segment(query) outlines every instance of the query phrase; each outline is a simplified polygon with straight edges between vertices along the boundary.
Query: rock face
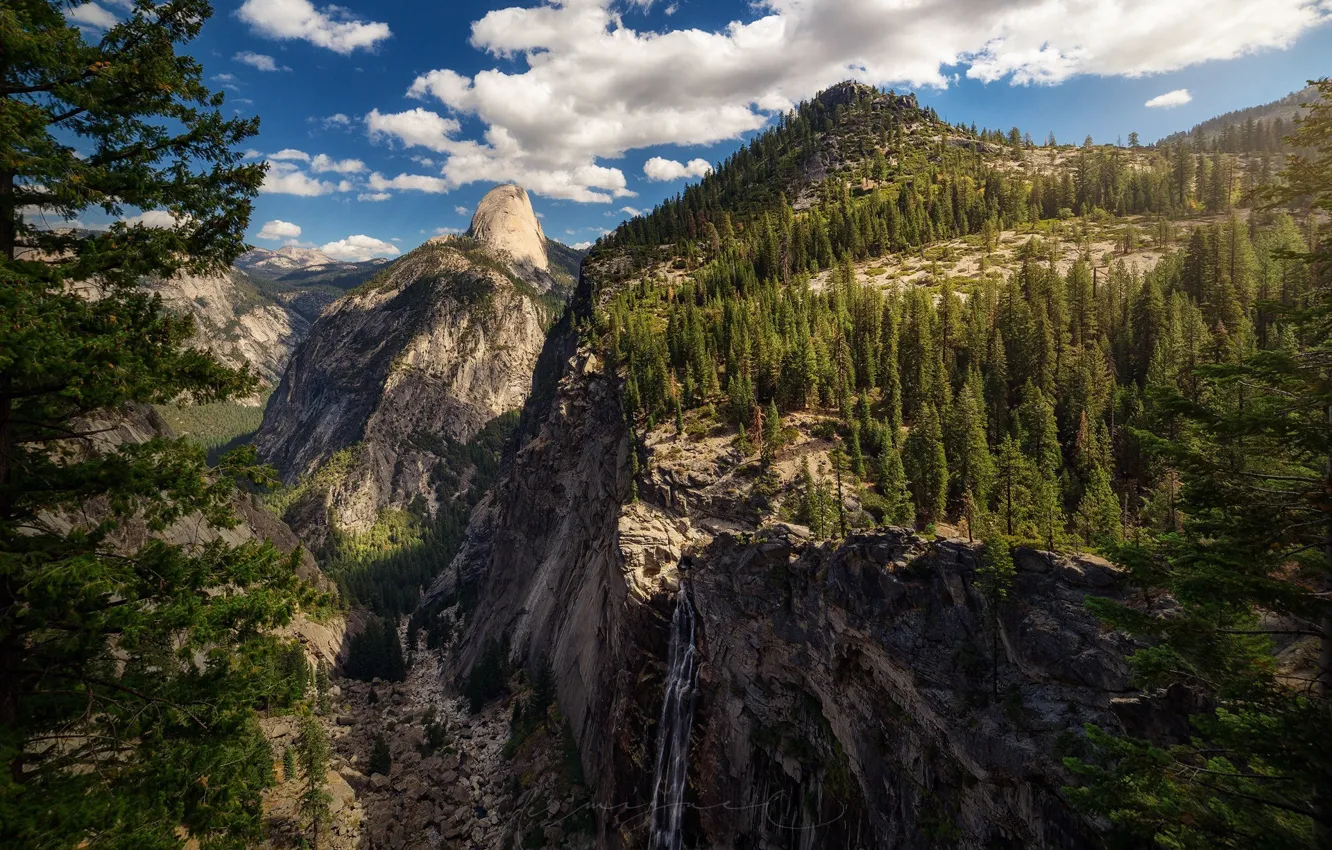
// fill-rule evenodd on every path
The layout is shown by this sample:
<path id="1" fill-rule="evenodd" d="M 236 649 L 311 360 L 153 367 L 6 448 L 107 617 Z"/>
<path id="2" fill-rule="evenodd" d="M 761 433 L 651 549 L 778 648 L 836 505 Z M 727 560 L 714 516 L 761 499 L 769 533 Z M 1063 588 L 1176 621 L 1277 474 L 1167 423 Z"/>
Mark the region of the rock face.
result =
<path id="1" fill-rule="evenodd" d="M 515 184 L 504 184 L 491 189 L 479 203 L 466 235 L 498 251 L 507 254 L 515 265 L 543 272 L 550 270 L 545 237 L 525 189 Z"/>
<path id="2" fill-rule="evenodd" d="M 293 521 L 306 540 L 321 540 L 329 526 L 356 533 L 372 527 L 384 508 L 416 504 L 432 514 L 439 501 L 455 495 L 438 491 L 448 471 L 446 457 L 450 443 L 466 442 L 492 419 L 523 404 L 554 305 L 505 269 L 505 256 L 467 243 L 432 242 L 423 245 L 326 309 L 290 364 L 270 402 L 255 442 L 266 462 L 272 463 L 288 484 L 309 476 L 338 455 L 313 503 L 301 507 Z"/>
<path id="3" fill-rule="evenodd" d="M 222 362 L 234 367 L 249 363 L 269 387 L 275 386 L 296 348 L 309 333 L 310 322 L 298 312 L 261 294 L 245 275 L 234 270 L 209 276 L 180 275 L 169 280 L 149 281 L 149 288 L 161 295 L 167 307 L 177 313 L 193 315 L 196 326 L 194 344 L 212 351 Z"/>
<path id="4" fill-rule="evenodd" d="M 1104 562 L 1019 551 L 1017 584 L 1008 603 L 992 611 L 976 586 L 978 550 L 962 540 L 924 540 L 903 529 L 853 536 L 840 545 L 816 542 L 799 526 L 755 525 L 751 502 L 740 491 L 743 467 L 725 440 L 703 440 L 684 450 L 690 469 L 668 462 L 682 456 L 678 437 L 640 436 L 636 466 L 620 400 L 622 380 L 579 341 L 577 328 L 624 270 L 586 263 L 575 303 L 547 340 L 516 445 L 499 480 L 474 513 L 462 550 L 429 592 L 439 602 L 474 594 L 480 599 L 457 656 L 461 673 L 479 658 L 486 640 L 508 637 L 515 661 L 553 666 L 561 710 L 569 720 L 598 809 L 598 847 L 646 847 L 645 818 L 632 816 L 650 803 L 670 618 L 676 592 L 690 593 L 697 612 L 701 674 L 692 738 L 685 829 L 687 846 L 924 848 L 928 846 L 1066 848 L 1095 846 L 1097 829 L 1069 807 L 1059 789 L 1069 781 L 1060 755 L 1079 752 L 1083 723 L 1160 734 L 1171 715 L 1128 688 L 1125 640 L 1103 630 L 1082 603 L 1090 595 L 1125 597 L 1118 573 Z"/>

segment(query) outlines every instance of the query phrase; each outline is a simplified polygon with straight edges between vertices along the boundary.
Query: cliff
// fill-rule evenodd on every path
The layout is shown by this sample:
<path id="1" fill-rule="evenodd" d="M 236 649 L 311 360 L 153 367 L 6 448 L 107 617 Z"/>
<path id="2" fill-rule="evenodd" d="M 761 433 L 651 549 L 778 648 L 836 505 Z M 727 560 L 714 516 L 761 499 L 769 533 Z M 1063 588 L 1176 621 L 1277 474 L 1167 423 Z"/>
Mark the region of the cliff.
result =
<path id="1" fill-rule="evenodd" d="M 838 544 L 812 539 L 808 529 L 772 520 L 771 490 L 789 486 L 801 461 L 826 459 L 829 445 L 812 419 L 791 418 L 794 434 L 773 462 L 779 483 L 763 482 L 757 462 L 734 449 L 732 440 L 686 413 L 683 435 L 670 425 L 632 436 L 622 413 L 622 377 L 606 367 L 588 333 L 597 307 L 629 276 L 622 260 L 603 258 L 586 263 L 576 302 L 546 343 L 516 448 L 493 489 L 474 513 L 463 548 L 429 593 L 435 607 L 477 597 L 455 660 L 460 676 L 478 662 L 488 641 L 507 639 L 515 662 L 534 670 L 549 661 L 598 809 L 598 847 L 646 847 L 650 807 L 672 612 L 681 591 L 693 602 L 699 675 L 688 763 L 684 828 L 689 846 L 924 848 L 928 846 L 1066 848 L 1095 846 L 1100 832 L 1066 803 L 1060 789 L 1071 780 L 1060 758 L 1082 751 L 1085 722 L 1165 738 L 1183 733 L 1179 714 L 1129 689 L 1124 638 L 1104 631 L 1082 604 L 1091 595 L 1126 598 L 1121 575 L 1104 561 L 1019 550 L 1012 600 L 992 610 L 977 587 L 978 547 L 961 539 L 923 539 L 903 529 L 866 529 Z"/>
<path id="2" fill-rule="evenodd" d="M 310 322 L 300 312 L 262 294 L 244 273 L 234 270 L 204 276 L 180 275 L 169 280 L 148 281 L 147 287 L 162 296 L 164 303 L 175 313 L 193 315 L 195 322 L 195 336 L 191 343 L 211 351 L 224 363 L 233 367 L 249 364 L 267 386 L 275 386 L 296 348 L 310 332 Z"/>
<path id="3" fill-rule="evenodd" d="M 371 530 L 387 509 L 409 510 L 425 520 L 468 489 L 468 474 L 450 456 L 498 416 L 522 407 L 546 330 L 560 306 L 559 300 L 534 286 L 518 272 L 548 274 L 514 267 L 511 256 L 475 239 L 436 239 L 414 250 L 324 310 L 274 392 L 255 442 L 264 460 L 275 466 L 286 484 L 310 483 L 286 514 L 307 542 L 319 546 L 332 529 L 355 534 Z"/>

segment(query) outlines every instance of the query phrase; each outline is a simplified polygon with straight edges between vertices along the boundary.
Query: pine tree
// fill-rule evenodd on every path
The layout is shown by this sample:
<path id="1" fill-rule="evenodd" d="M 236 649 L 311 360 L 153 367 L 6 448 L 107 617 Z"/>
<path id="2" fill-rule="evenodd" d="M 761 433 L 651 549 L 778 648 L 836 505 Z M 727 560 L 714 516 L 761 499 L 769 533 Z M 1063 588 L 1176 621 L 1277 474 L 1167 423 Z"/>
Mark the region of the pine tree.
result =
<path id="1" fill-rule="evenodd" d="M 302 599 L 292 560 L 266 544 L 218 542 L 192 550 L 141 535 L 186 517 L 212 528 L 231 525 L 237 481 L 266 482 L 250 451 L 234 454 L 211 471 L 200 447 L 167 438 L 109 446 L 95 443 L 91 421 L 114 421 L 141 405 L 221 401 L 250 394 L 256 385 L 253 375 L 224 367 L 206 352 L 186 347 L 193 323 L 170 315 L 139 283 L 144 278 L 226 268 L 239 253 L 264 166 L 244 163 L 239 145 L 257 132 L 257 119 L 226 119 L 222 97 L 206 90 L 199 63 L 174 51 L 196 37 L 212 9 L 202 0 L 133 5 L 101 36 L 88 41 L 66 16 L 70 3 L 16 0 L 0 8 L 0 333 L 0 723 L 4 782 L 0 790 L 0 843 L 9 846 L 181 846 L 187 841 L 240 848 L 262 840 L 258 791 L 272 780 L 272 756 L 254 720 L 254 702 L 268 686 L 270 668 L 233 659 L 269 657 L 277 643 L 265 633 L 287 621 Z M 102 230 L 41 224 L 73 224 L 90 209 L 121 219 Z M 168 213 L 175 225 L 157 228 L 125 220 L 141 210 Z M 97 279 L 100 292 L 91 300 L 74 284 Z"/>
<path id="2" fill-rule="evenodd" d="M 1075 530 L 1082 539 L 1095 544 L 1118 542 L 1122 536 L 1121 510 L 1118 498 L 1111 487 L 1108 474 L 1099 463 L 1091 467 L 1074 520 Z"/>
<path id="3" fill-rule="evenodd" d="M 380 774 L 386 776 L 390 774 L 392 766 L 392 757 L 390 748 L 383 733 L 377 732 L 373 741 L 372 748 L 368 763 L 369 774 Z"/>
<path id="4" fill-rule="evenodd" d="M 308 714 L 301 718 L 297 748 L 297 756 L 304 778 L 299 804 L 303 827 L 311 836 L 310 843 L 313 850 L 318 850 L 321 831 L 328 826 L 331 810 L 331 797 L 326 788 L 326 782 L 330 753 L 326 736 L 322 727 L 314 717 Z"/>
<path id="5" fill-rule="evenodd" d="M 915 511 L 902 462 L 900 451 L 889 442 L 883 449 L 878 460 L 878 487 L 885 500 L 884 522 L 889 525 L 902 526 L 910 526 L 915 518 Z"/>
<path id="6" fill-rule="evenodd" d="M 992 698 L 996 703 L 999 698 L 998 685 L 1000 608 L 1011 592 L 1016 579 L 1016 569 L 1012 558 L 1010 541 L 1002 533 L 987 537 L 981 552 L 982 566 L 977 572 L 980 592 L 985 599 L 991 634 L 991 670 Z"/>
<path id="7" fill-rule="evenodd" d="M 942 521 L 945 517 L 948 476 L 947 461 L 939 419 L 933 404 L 926 403 L 918 411 L 913 424 L 903 446 L 903 462 L 912 492 L 918 514 L 928 522 Z"/>
<path id="8" fill-rule="evenodd" d="M 1147 450 L 1182 477 L 1182 530 L 1126 545 L 1116 554 L 1142 584 L 1170 590 L 1174 607 L 1167 617 L 1102 600 L 1093 605 L 1110 624 L 1147 637 L 1150 645 L 1130 658 L 1139 683 L 1148 688 L 1183 687 L 1199 698 L 1191 740 L 1166 748 L 1092 729 L 1095 756 L 1087 762 L 1067 759 L 1086 784 L 1075 792 L 1076 801 L 1108 817 L 1133 839 L 1184 847 L 1326 847 L 1332 839 L 1332 742 L 1326 732 L 1332 725 L 1332 543 L 1332 384 L 1328 380 L 1332 315 L 1332 239 L 1321 233 L 1320 247 L 1303 256 L 1314 294 L 1306 308 L 1287 314 L 1300 344 L 1293 350 L 1257 351 L 1235 364 L 1193 367 L 1198 386 L 1162 393 L 1172 427 L 1136 434 Z M 1332 214 L 1332 80 L 1317 83 L 1320 99 L 1299 124 L 1276 201 L 1306 203 Z M 1274 639 L 1305 641 L 1317 658 L 1305 683 L 1286 678 L 1272 659 Z"/>

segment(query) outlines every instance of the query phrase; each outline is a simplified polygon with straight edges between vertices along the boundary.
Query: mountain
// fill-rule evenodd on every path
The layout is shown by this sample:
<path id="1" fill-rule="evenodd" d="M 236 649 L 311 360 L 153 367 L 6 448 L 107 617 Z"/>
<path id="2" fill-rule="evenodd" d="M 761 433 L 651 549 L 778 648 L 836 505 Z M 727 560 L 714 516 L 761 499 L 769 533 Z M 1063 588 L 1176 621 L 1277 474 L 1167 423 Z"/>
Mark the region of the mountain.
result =
<path id="1" fill-rule="evenodd" d="M 1288 149 L 1284 142 L 1285 136 L 1294 130 L 1294 119 L 1308 112 L 1304 105 L 1318 98 L 1316 87 L 1309 86 L 1275 101 L 1222 114 L 1194 125 L 1190 130 L 1173 133 L 1160 139 L 1156 145 L 1173 145 L 1188 141 L 1195 145 L 1218 146 L 1220 150 L 1233 153 L 1248 152 L 1283 152 Z"/>
<path id="2" fill-rule="evenodd" d="M 1121 511 L 1087 445 L 1109 446 L 1106 420 L 1127 415 L 1110 404 L 1109 356 L 1125 376 L 1147 367 L 1128 347 L 1122 321 L 1141 282 L 1121 260 L 1097 302 L 1084 253 L 1017 232 L 1074 169 L 1101 162 L 1123 195 L 1059 195 L 1059 218 L 1170 206 L 1166 188 L 1137 197 L 1126 159 L 1151 156 L 1090 149 L 1065 158 L 980 140 L 903 96 L 845 83 L 802 105 L 698 183 L 604 239 L 584 262 L 576 296 L 544 344 L 520 423 L 495 482 L 473 513 L 457 556 L 433 584 L 413 622 L 460 638 L 450 657 L 460 687 L 476 704 L 505 693 L 521 719 L 527 683 L 548 675 L 592 794 L 595 822 L 584 827 L 598 846 L 717 846 L 913 848 L 927 846 L 1097 847 L 1101 827 L 1060 790 L 1074 781 L 1061 757 L 1086 751 L 1085 724 L 1173 743 L 1189 734 L 1181 707 L 1130 686 L 1127 636 L 1105 629 L 1087 606 L 1136 599 L 1125 573 L 1096 556 L 1056 553 L 1029 497 L 1018 520 L 996 477 L 1027 493 L 1059 493 L 1088 536 L 1117 533 Z M 1005 580 L 972 534 L 1000 539 L 1003 517 L 1018 541 Z M 514 812 L 543 805 L 540 789 L 515 790 Z M 651 807 L 688 812 L 682 821 L 638 815 Z"/>
<path id="3" fill-rule="evenodd" d="M 241 271 L 234 269 L 217 274 L 202 276 L 184 274 L 168 280 L 147 281 L 148 288 L 161 295 L 165 303 L 175 312 L 192 315 L 195 320 L 194 344 L 212 351 L 225 363 L 234 367 L 249 363 L 268 387 L 276 386 L 292 354 L 310 330 L 310 319 L 298 311 L 268 296 L 257 283 Z"/>
<path id="4" fill-rule="evenodd" d="M 295 246 L 285 246 L 274 251 L 262 248 L 252 248 L 235 260 L 235 266 L 257 277 L 275 279 L 293 271 L 304 269 L 314 266 L 333 266 L 341 264 L 315 248 L 303 248 Z"/>
<path id="5" fill-rule="evenodd" d="M 469 236 L 434 238 L 390 265 L 324 310 L 286 371 L 270 401 L 255 444 L 291 489 L 282 509 L 299 534 L 334 561 L 397 521 L 407 523 L 418 537 L 446 518 L 460 527 L 476 498 L 477 469 L 503 443 L 504 415 L 522 407 L 546 330 L 563 307 L 558 280 L 548 271 L 543 238 L 524 191 L 514 186 L 499 186 L 482 199 Z M 426 582 L 442 564 L 427 569 Z"/>

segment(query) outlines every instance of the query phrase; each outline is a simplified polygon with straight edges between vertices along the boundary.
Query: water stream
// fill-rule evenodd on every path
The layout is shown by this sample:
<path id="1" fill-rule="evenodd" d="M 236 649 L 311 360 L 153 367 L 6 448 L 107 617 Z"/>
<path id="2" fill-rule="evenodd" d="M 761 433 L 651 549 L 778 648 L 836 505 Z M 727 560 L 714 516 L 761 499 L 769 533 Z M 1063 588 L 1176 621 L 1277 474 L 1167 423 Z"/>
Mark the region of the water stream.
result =
<path id="1" fill-rule="evenodd" d="M 685 586 L 682 582 L 672 620 L 668 659 L 668 668 L 658 732 L 658 749 L 653 779 L 652 820 L 649 847 L 653 850 L 681 850 L 683 843 L 682 827 L 688 764 L 688 751 L 697 689 L 698 671 L 695 637 L 695 613 Z"/>

